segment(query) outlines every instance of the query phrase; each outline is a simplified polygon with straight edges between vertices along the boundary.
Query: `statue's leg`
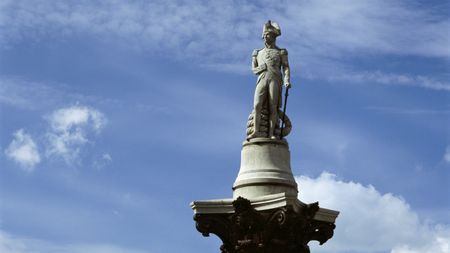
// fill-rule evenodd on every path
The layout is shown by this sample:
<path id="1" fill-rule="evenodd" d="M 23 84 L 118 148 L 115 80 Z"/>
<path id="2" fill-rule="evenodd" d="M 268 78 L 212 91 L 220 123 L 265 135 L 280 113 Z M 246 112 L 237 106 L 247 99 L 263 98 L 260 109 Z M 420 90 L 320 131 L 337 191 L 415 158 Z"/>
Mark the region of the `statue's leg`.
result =
<path id="1" fill-rule="evenodd" d="M 254 124 L 254 131 L 252 135 L 249 137 L 257 137 L 257 136 L 259 132 L 261 119 L 261 113 L 265 98 L 267 95 L 267 86 L 265 81 L 264 80 L 260 80 L 256 87 L 254 97 L 254 118 L 253 116 Z"/>
<path id="2" fill-rule="evenodd" d="M 278 112 L 280 93 L 280 84 L 275 80 L 271 80 L 269 83 L 269 101 L 270 119 L 269 138 L 277 138 L 274 136 L 274 132 L 277 125 L 278 119 Z"/>

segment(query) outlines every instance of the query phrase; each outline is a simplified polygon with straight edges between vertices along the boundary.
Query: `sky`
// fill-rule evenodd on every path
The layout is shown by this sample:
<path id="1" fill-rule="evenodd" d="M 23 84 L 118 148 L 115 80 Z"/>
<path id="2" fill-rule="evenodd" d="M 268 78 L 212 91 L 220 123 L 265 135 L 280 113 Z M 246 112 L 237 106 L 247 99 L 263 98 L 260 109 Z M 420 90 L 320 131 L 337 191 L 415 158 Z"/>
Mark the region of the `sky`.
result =
<path id="1" fill-rule="evenodd" d="M 287 138 L 290 146 L 292 170 L 299 186 L 299 199 L 306 203 L 319 201 L 320 206 L 340 211 L 334 237 L 321 247 L 315 242 L 310 243 L 313 252 L 362 253 L 450 253 L 450 68 L 450 1 L 389 0 L 210 1 L 195 0 L 137 1 L 44 1 L 0 0 L 0 253 L 102 253 L 219 252 L 220 240 L 214 236 L 204 238 L 196 231 L 190 201 L 232 197 L 232 185 L 239 171 L 241 145 L 244 140 L 247 117 L 251 111 L 256 79 L 249 68 L 253 49 L 263 47 L 261 36 L 263 24 L 270 19 L 280 24 L 282 34 L 277 40 L 277 45 L 288 50 L 292 76 L 287 112 L 294 128 Z"/>

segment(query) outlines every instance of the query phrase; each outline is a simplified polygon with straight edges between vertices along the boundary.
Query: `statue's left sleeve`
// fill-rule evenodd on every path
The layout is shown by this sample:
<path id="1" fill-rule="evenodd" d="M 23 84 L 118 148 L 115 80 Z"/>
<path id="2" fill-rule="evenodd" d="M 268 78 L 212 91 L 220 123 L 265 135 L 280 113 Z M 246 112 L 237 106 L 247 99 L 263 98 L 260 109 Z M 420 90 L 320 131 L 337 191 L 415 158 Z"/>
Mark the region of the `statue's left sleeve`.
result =
<path id="1" fill-rule="evenodd" d="M 290 69 L 288 59 L 288 53 L 286 49 L 281 49 L 281 62 L 283 71 L 284 83 L 286 85 L 290 85 Z"/>

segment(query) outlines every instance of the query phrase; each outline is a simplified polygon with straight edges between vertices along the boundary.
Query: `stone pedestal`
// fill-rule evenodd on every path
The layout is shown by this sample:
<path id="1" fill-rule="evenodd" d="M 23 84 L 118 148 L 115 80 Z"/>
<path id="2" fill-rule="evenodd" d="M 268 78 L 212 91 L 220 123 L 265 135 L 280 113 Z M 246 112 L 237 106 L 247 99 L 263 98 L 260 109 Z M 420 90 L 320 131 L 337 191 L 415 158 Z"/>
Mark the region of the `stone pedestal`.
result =
<path id="1" fill-rule="evenodd" d="M 278 193 L 286 193 L 286 195 L 296 197 L 298 192 L 297 185 L 291 172 L 289 147 L 287 141 L 283 140 L 273 140 L 266 138 L 256 138 L 244 142 L 241 153 L 241 164 L 238 175 L 233 186 L 233 197 L 236 198 L 240 196 L 248 199 Z"/>
<path id="2" fill-rule="evenodd" d="M 193 209 L 197 230 L 205 236 L 215 234 L 222 240 L 223 244 L 220 249 L 224 253 L 309 253 L 308 241 L 316 240 L 323 244 L 333 236 L 334 224 L 339 212 L 319 207 L 319 203 L 305 204 L 297 198 L 298 190 L 290 166 L 290 154 L 288 144 L 285 140 L 274 140 L 266 138 L 255 138 L 243 143 L 241 155 L 241 163 L 238 175 L 233 186 L 233 199 L 195 201 L 190 204 Z"/>

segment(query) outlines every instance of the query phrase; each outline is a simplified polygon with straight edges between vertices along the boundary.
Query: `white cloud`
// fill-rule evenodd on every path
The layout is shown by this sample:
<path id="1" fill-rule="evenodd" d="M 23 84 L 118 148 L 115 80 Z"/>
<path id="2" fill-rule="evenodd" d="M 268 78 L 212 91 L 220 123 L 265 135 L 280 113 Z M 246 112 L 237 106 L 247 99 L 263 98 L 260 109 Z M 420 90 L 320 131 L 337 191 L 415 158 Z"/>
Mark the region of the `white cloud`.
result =
<path id="1" fill-rule="evenodd" d="M 450 37 L 447 32 L 450 28 L 448 13 L 444 12 L 445 5 L 423 5 L 406 1 L 366 1 L 352 0 L 330 1 L 324 0 L 275 3 L 270 1 L 250 2 L 240 2 L 238 7 L 234 1 L 208 1 L 193 0 L 188 2 L 179 0 L 169 1 L 124 1 L 92 2 L 84 1 L 79 3 L 46 1 L 41 0 L 32 4 L 28 1 L 9 1 L 0 6 L 1 44 L 7 45 L 26 39 L 36 39 L 63 36 L 67 37 L 88 34 L 110 41 L 112 37 L 119 43 L 148 51 L 156 50 L 169 57 L 227 71 L 244 72 L 243 68 L 248 69 L 249 54 L 254 47 L 262 46 L 260 36 L 262 25 L 269 17 L 281 24 L 283 35 L 280 39 L 280 45 L 289 49 L 291 62 L 294 68 L 301 66 L 302 76 L 316 76 L 320 77 L 345 73 L 348 67 L 345 63 L 349 57 L 378 54 L 383 54 L 424 56 L 449 59 L 450 55 Z M 448 84 L 425 77 L 417 78 L 419 87 L 445 90 L 449 90 Z M 388 77 L 388 82 L 404 84 L 403 78 Z M 379 83 L 384 81 L 377 76 Z"/>
<path id="2" fill-rule="evenodd" d="M 58 132 L 67 132 L 79 126 L 84 126 L 90 123 L 97 132 L 105 123 L 105 119 L 102 113 L 94 109 L 88 107 L 80 106 L 71 106 L 73 107 L 64 108 L 54 111 L 49 118 L 49 122 L 51 127 L 53 131 Z"/>
<path id="3" fill-rule="evenodd" d="M 303 176 L 296 178 L 299 185 L 300 194 L 298 198 L 307 203 L 318 201 L 321 207 L 335 209 L 341 212 L 337 220 L 335 233 L 334 237 L 323 246 L 312 245 L 314 252 L 371 252 L 412 253 L 420 252 L 449 253 L 448 246 L 450 242 L 450 225 L 435 225 L 422 222 L 417 214 L 413 211 L 405 200 L 390 193 L 382 194 L 372 186 L 364 186 L 358 183 L 338 180 L 334 174 L 323 173 L 317 178 L 311 178 Z M 425 248 L 429 251 L 421 251 Z"/>
<path id="4" fill-rule="evenodd" d="M 28 171 L 32 171 L 35 165 L 37 165 L 41 160 L 36 143 L 35 143 L 30 135 L 26 133 L 23 129 L 18 129 L 14 134 L 14 138 L 10 144 L 5 151 L 5 155 L 16 162 L 24 169 Z"/>
<path id="5" fill-rule="evenodd" d="M 444 154 L 444 161 L 448 163 L 450 163 L 450 145 L 448 146 L 447 147 Z"/>
<path id="6" fill-rule="evenodd" d="M 106 123 L 106 118 L 103 113 L 95 109 L 89 107 L 77 105 L 57 110 L 50 114 L 47 118 L 50 128 L 46 135 L 48 140 L 47 155 L 61 157 L 69 164 L 76 162 L 82 146 L 89 142 L 88 135 L 92 132 L 99 133 L 102 128 Z"/>
<path id="7" fill-rule="evenodd" d="M 147 251 L 145 251 L 134 249 L 122 247 L 117 245 L 109 244 L 61 244 L 49 242 L 41 240 L 32 239 L 15 236 L 0 230 L 0 252 L 5 253 L 31 253 L 29 252 L 38 253 L 96 253 L 143 253 Z"/>
<path id="8" fill-rule="evenodd" d="M 438 227 L 436 229 L 435 235 L 427 244 L 419 246 L 415 246 L 406 245 L 396 246 L 390 253 L 450 253 L 450 229 L 442 229 Z"/>

